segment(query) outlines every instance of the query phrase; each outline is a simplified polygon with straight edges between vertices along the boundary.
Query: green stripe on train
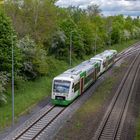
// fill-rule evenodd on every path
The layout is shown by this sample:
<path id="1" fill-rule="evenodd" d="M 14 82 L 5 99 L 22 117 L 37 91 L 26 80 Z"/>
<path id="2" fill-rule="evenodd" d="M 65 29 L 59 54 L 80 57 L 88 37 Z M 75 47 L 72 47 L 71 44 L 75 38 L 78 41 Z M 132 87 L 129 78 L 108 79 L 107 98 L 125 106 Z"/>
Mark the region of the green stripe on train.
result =
<path id="1" fill-rule="evenodd" d="M 80 72 L 80 77 L 86 77 L 86 71 L 85 71 L 81 73 Z"/>
<path id="2" fill-rule="evenodd" d="M 52 103 L 56 105 L 64 105 L 64 106 L 68 105 L 75 100 L 76 97 L 77 99 L 78 94 L 77 97 L 76 95 L 74 99 L 70 100 L 61 100 L 55 99 L 51 99 Z"/>

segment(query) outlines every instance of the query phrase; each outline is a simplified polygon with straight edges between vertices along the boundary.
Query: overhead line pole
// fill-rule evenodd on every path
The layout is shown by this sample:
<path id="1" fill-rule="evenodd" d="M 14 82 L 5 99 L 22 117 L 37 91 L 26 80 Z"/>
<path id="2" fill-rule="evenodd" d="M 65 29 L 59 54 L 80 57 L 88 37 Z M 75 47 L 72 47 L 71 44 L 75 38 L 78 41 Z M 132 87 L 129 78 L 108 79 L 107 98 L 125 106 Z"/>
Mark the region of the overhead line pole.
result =
<path id="1" fill-rule="evenodd" d="M 70 62 L 70 68 L 72 64 L 71 58 L 72 54 L 72 30 L 70 33 L 70 49 L 69 47 L 70 51 L 70 57 L 69 62 L 70 60 L 69 64 Z"/>
<path id="2" fill-rule="evenodd" d="M 15 93 L 14 88 L 14 77 L 15 79 L 14 74 L 14 50 L 13 39 L 14 35 L 12 33 L 11 35 L 12 49 L 12 124 L 14 127 L 15 121 L 15 99 L 14 96 L 15 94 L 14 91 Z M 13 3 L 15 3 L 15 0 L 13 0 Z"/>
<path id="3" fill-rule="evenodd" d="M 11 39 L 12 39 L 12 125 L 14 125 L 15 117 L 14 112 L 15 114 L 14 107 L 14 52 L 13 39 L 13 35 Z"/>
<path id="4" fill-rule="evenodd" d="M 97 28 L 96 26 L 95 37 L 95 56 L 96 54 L 96 50 L 97 38 Z"/>

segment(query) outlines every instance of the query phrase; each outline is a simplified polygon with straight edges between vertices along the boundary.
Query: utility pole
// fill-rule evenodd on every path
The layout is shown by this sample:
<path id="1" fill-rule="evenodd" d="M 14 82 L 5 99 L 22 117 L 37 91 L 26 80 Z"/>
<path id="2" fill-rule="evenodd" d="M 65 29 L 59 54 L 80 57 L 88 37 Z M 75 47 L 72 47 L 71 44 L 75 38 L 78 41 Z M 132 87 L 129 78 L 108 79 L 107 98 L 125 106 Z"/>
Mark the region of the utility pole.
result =
<path id="1" fill-rule="evenodd" d="M 71 68 L 72 62 L 72 57 L 71 59 L 72 55 L 72 30 L 70 33 L 70 49 L 69 47 L 70 56 L 69 60 L 70 66 Z"/>
<path id="2" fill-rule="evenodd" d="M 108 28 L 107 26 L 108 30 L 109 40 L 109 47 L 111 47 L 111 38 L 112 26 L 112 19 L 108 19 Z"/>
<path id="3" fill-rule="evenodd" d="M 95 37 L 95 52 L 94 52 L 96 56 L 96 50 L 97 38 L 97 28 L 96 26 Z"/>
<path id="4" fill-rule="evenodd" d="M 12 48 L 12 124 L 14 127 L 14 117 L 15 119 L 14 114 L 14 52 L 13 39 L 13 34 L 11 35 L 12 37 L 11 36 Z"/>
<path id="5" fill-rule="evenodd" d="M 14 49 L 13 40 L 14 36 L 12 33 L 11 35 L 12 49 L 12 124 L 14 127 L 15 119 L 15 104 L 14 91 Z M 13 0 L 14 5 L 15 4 L 15 0 Z M 15 12 L 14 15 L 15 17 Z"/>
<path id="6" fill-rule="evenodd" d="M 111 27 L 109 30 L 109 47 L 111 47 Z"/>

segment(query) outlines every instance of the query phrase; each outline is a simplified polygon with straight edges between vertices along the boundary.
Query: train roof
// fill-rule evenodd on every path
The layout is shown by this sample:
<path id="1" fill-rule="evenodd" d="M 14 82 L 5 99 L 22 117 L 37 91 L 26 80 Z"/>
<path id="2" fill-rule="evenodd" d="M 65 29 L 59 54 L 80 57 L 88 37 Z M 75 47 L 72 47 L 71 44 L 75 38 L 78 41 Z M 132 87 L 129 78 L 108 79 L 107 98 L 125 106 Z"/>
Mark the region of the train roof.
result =
<path id="1" fill-rule="evenodd" d="M 103 54 L 99 54 L 95 56 L 90 59 L 91 60 L 98 60 L 105 61 L 106 60 L 106 56 L 103 55 Z"/>
<path id="2" fill-rule="evenodd" d="M 106 59 L 113 57 L 116 53 L 117 55 L 117 51 L 115 50 L 106 50 L 102 53 L 97 55 L 90 59 L 91 60 L 97 60 L 106 61 Z"/>
<path id="3" fill-rule="evenodd" d="M 86 61 L 85 61 L 73 68 L 69 69 L 63 73 L 53 79 L 56 79 L 54 80 L 59 79 L 63 79 L 64 80 L 66 76 L 68 81 L 69 79 L 70 81 L 74 79 L 76 79 L 84 75 L 90 71 L 92 69 L 93 71 L 94 67 L 95 67 L 101 64 L 100 63 L 99 61 L 91 60 L 93 61 L 88 60 Z"/>
<path id="4" fill-rule="evenodd" d="M 117 50 L 104 50 L 107 51 L 112 52 L 117 54 Z"/>
<path id="5" fill-rule="evenodd" d="M 74 79 L 78 79 L 83 76 L 90 73 L 94 68 L 100 65 L 101 65 L 100 59 L 101 61 L 105 61 L 108 57 L 110 57 L 116 53 L 116 51 L 114 50 L 107 50 L 102 53 L 97 55 L 89 60 L 87 60 L 78 65 L 73 68 L 69 69 L 63 73 L 58 76 L 54 78 L 54 80 L 59 79 L 63 80 L 67 80 L 72 81 Z"/>

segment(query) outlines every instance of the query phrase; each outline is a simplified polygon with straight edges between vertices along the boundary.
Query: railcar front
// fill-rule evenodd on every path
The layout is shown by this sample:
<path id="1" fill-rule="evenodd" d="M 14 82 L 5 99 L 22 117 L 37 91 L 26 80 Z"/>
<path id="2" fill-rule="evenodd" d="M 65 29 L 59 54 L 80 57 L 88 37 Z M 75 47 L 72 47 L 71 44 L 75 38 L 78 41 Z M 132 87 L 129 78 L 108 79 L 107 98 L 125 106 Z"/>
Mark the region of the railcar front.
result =
<path id="1" fill-rule="evenodd" d="M 58 78 L 54 78 L 52 86 L 52 94 L 51 99 L 53 104 L 58 105 L 67 105 L 71 103 L 73 98 L 72 99 L 72 94 L 70 93 L 74 92 L 72 90 L 73 80 L 70 78 L 64 77 L 66 78 L 62 77 L 56 77 Z"/>
<path id="2" fill-rule="evenodd" d="M 100 71 L 99 75 L 103 73 L 106 69 L 106 58 L 101 55 L 96 55 L 96 56 L 90 59 L 91 61 L 96 60 L 94 61 L 99 61 L 100 63 Z"/>
<path id="3" fill-rule="evenodd" d="M 115 59 L 117 55 L 117 51 L 115 50 L 107 50 L 102 53 L 107 57 L 107 60 L 108 68 L 113 65 Z"/>

